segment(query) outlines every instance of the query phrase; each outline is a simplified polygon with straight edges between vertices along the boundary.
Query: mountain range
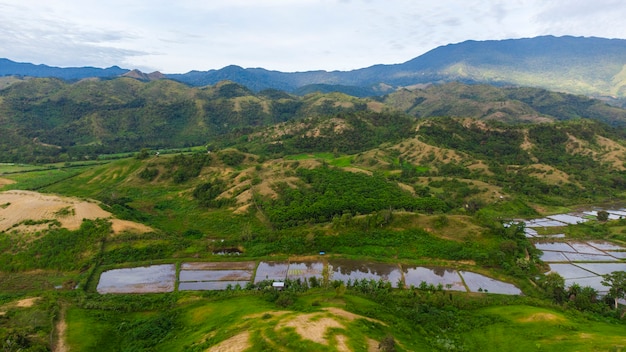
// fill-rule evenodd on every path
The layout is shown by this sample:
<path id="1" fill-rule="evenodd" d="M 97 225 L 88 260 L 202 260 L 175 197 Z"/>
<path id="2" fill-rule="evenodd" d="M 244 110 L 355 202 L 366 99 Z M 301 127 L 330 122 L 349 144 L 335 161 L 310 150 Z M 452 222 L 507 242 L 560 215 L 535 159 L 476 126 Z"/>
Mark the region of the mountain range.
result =
<path id="1" fill-rule="evenodd" d="M 400 88 L 426 84 L 456 81 L 467 83 L 482 83 L 504 86 L 524 86 L 539 87 L 556 91 L 598 97 L 622 106 L 626 97 L 626 40 L 589 37 L 555 36 L 542 36 L 533 38 L 484 41 L 470 41 L 438 47 L 422 55 L 401 64 L 380 65 L 349 71 L 326 71 L 286 72 L 272 71 L 261 68 L 244 68 L 233 65 L 216 70 L 190 72 L 178 74 L 143 73 L 114 66 L 107 68 L 84 67 L 62 68 L 13 62 L 7 59 L 0 59 L 0 76 L 56 77 L 66 80 L 78 80 L 91 77 L 110 78 L 126 75 L 143 80 L 167 78 L 193 86 L 204 86 L 227 80 L 241 84 L 256 92 L 270 88 L 301 94 L 317 91 L 325 92 L 338 91 L 361 97 L 387 94 Z"/>

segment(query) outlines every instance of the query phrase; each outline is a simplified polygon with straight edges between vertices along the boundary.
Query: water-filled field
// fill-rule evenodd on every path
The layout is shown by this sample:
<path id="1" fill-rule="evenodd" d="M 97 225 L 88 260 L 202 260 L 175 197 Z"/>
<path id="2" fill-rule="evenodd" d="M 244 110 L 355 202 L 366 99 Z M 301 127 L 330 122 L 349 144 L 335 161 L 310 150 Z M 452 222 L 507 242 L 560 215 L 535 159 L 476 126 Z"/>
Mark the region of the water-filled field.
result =
<path id="1" fill-rule="evenodd" d="M 164 265 L 156 265 L 141 267 L 129 268 L 110 270 L 102 273 L 97 288 L 98 293 L 146 293 L 169 292 L 173 291 L 176 277 L 176 272 L 175 265 L 170 264 Z"/>
<path id="2" fill-rule="evenodd" d="M 405 287 L 420 287 L 424 285 L 445 290 L 498 293 L 503 294 L 521 294 L 520 290 L 512 284 L 502 282 L 476 273 L 439 267 L 402 266 L 397 264 L 379 263 L 357 260 L 331 259 L 327 261 L 258 262 L 193 262 L 181 264 L 178 279 L 178 290 L 222 290 L 239 287 L 243 288 L 252 283 L 257 283 L 268 280 L 273 281 L 298 280 L 307 281 L 314 276 L 321 283 L 326 269 L 328 281 L 340 280 L 347 284 L 363 280 L 386 281 L 396 288 L 401 284 Z M 102 273 L 98 289 L 99 293 L 132 293 L 165 292 L 173 291 L 176 278 L 176 267 L 172 264 L 110 270 Z"/>

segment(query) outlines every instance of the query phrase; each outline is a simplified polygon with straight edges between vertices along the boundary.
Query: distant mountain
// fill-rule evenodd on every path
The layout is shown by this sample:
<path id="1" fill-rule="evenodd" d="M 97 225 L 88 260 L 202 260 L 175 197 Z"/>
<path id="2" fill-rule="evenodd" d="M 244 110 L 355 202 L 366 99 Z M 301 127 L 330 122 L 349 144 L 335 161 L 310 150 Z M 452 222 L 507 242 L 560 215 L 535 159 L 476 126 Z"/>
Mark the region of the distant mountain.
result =
<path id="1" fill-rule="evenodd" d="M 213 85 L 221 81 L 227 80 L 241 84 L 256 92 L 271 88 L 298 94 L 305 94 L 312 91 L 336 91 L 357 96 L 385 95 L 399 88 L 432 83 L 458 82 L 537 87 L 557 91 L 603 98 L 609 101 L 622 98 L 621 106 L 626 100 L 626 40 L 589 37 L 563 37 L 544 36 L 534 38 L 493 41 L 469 41 L 439 47 L 402 64 L 388 65 L 378 65 L 350 71 L 312 71 L 288 73 L 257 68 L 244 68 L 232 65 L 218 70 L 194 71 L 182 74 L 169 74 L 163 76 L 193 86 Z M 0 59 L 0 75 L 12 75 L 42 77 L 56 77 L 68 80 L 74 80 L 90 77 L 114 77 L 130 73 L 116 66 L 104 69 L 90 67 L 80 68 L 62 68 L 13 62 L 6 59 Z M 131 75 L 139 79 L 148 80 L 146 75 L 134 70 Z"/>
<path id="2" fill-rule="evenodd" d="M 165 78 L 165 75 L 157 71 L 150 73 L 147 74 L 136 69 L 130 71 L 123 74 L 122 76 L 137 79 L 143 81 L 150 81 L 154 80 L 163 79 Z"/>
<path id="3" fill-rule="evenodd" d="M 383 97 L 361 98 L 335 92 L 322 93 L 311 92 L 303 96 L 292 95 L 276 89 L 267 89 L 257 92 L 231 81 L 223 81 L 211 86 L 193 87 L 167 79 L 144 81 L 128 76 L 112 79 L 85 79 L 72 83 L 53 78 L 35 78 L 17 80 L 0 90 L 0 162 L 40 162 L 80 160 L 102 154 L 129 152 L 145 148 L 176 148 L 219 143 L 228 145 L 241 140 L 263 127 L 291 122 L 290 127 L 277 134 L 283 138 L 294 138 L 292 149 L 309 143 L 333 143 L 347 150 L 356 150 L 340 140 L 298 139 L 297 127 L 301 121 L 318 117 L 349 116 L 356 114 L 388 114 L 374 119 L 383 126 L 395 116 L 408 114 L 418 119 L 446 116 L 487 120 L 516 124 L 570 120 L 597 120 L 623 129 L 626 124 L 626 111 L 587 97 L 553 92 L 538 88 L 520 88 L 452 83 L 433 85 L 420 89 L 400 89 Z M 331 120 L 324 126 L 312 126 L 320 131 L 343 129 Z M 377 127 L 368 130 L 367 140 L 372 141 L 384 134 Z M 274 153 L 280 152 L 279 144 L 262 144 L 275 147 Z M 349 141 L 355 145 L 366 142 L 354 138 Z"/>
<path id="4" fill-rule="evenodd" d="M 67 68 L 55 67 L 44 65 L 36 65 L 29 63 L 20 63 L 5 59 L 0 59 L 0 76 L 17 76 L 40 77 L 53 77 L 68 80 L 75 80 L 87 78 L 98 77 L 107 78 L 121 76 L 131 70 L 121 68 L 117 66 L 113 66 L 108 68 L 82 67 L 71 67 Z"/>
<path id="5" fill-rule="evenodd" d="M 540 87 L 552 90 L 598 97 L 626 98 L 626 40 L 597 38 L 544 36 L 535 38 L 494 41 L 470 41 L 439 47 L 402 64 L 390 65 L 378 65 L 351 71 L 317 71 L 285 73 L 256 68 L 252 69 L 230 66 L 220 70 L 173 75 L 167 77 L 192 85 L 207 85 L 226 79 L 246 85 L 255 90 L 270 87 L 295 92 L 305 86 L 317 85 L 323 91 L 335 90 L 347 93 L 351 91 L 367 92 L 373 94 L 386 94 L 393 88 L 412 86 L 418 84 L 458 81 L 468 83 L 485 83 L 489 84 Z"/>

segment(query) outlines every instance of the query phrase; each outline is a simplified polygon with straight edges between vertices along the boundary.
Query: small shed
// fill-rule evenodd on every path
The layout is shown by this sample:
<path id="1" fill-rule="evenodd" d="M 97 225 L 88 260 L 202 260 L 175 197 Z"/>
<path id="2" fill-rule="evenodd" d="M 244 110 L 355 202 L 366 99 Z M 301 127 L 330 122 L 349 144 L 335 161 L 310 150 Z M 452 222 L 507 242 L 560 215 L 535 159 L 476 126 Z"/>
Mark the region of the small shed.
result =
<path id="1" fill-rule="evenodd" d="M 272 285 L 273 288 L 279 290 L 283 290 L 285 286 L 285 282 L 273 282 Z"/>

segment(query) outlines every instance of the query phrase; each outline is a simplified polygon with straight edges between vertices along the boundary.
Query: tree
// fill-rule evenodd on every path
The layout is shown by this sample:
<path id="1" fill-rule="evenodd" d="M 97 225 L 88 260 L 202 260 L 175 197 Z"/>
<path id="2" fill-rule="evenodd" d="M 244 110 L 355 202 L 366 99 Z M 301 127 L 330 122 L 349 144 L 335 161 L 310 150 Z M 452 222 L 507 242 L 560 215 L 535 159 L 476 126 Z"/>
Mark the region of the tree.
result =
<path id="1" fill-rule="evenodd" d="M 553 298 L 557 303 L 562 303 L 565 297 L 565 281 L 562 276 L 555 272 L 551 272 L 545 276 L 540 285 L 545 289 L 547 294 Z"/>
<path id="2" fill-rule="evenodd" d="M 597 212 L 597 220 L 602 222 L 606 222 L 609 218 L 609 213 L 606 211 L 602 210 Z"/>
<path id="3" fill-rule="evenodd" d="M 396 351 L 395 345 L 396 345 L 394 337 L 392 335 L 388 335 L 380 341 L 378 348 L 381 351 L 389 352 L 393 352 Z"/>
<path id="4" fill-rule="evenodd" d="M 626 271 L 619 271 L 608 274 L 601 276 L 603 277 L 602 284 L 609 287 L 609 296 L 614 299 L 615 309 L 619 308 L 618 307 L 618 301 L 621 297 L 622 299 L 626 298 Z"/>

